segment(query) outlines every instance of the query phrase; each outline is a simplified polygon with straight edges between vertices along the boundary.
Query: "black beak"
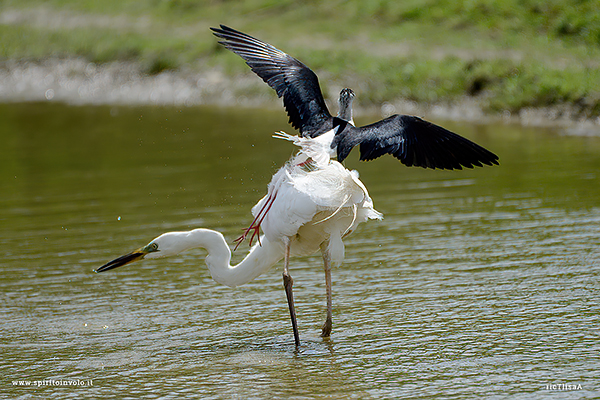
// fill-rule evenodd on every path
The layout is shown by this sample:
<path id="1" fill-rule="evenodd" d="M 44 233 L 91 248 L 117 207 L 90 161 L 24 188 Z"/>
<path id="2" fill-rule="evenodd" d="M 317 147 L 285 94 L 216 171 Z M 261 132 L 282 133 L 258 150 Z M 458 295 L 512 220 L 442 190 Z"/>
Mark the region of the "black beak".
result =
<path id="1" fill-rule="evenodd" d="M 95 270 L 96 273 L 98 273 L 113 269 L 130 263 L 139 260 L 143 258 L 146 253 L 139 250 L 137 250 L 130 253 L 117 258 L 107 263 Z"/>

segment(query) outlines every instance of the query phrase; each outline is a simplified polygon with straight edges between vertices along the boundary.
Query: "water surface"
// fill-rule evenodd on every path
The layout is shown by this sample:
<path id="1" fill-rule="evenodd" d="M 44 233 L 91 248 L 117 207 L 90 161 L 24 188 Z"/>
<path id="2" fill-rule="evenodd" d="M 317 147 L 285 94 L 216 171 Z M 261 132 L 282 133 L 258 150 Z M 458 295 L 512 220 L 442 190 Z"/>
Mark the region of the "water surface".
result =
<path id="1" fill-rule="evenodd" d="M 325 314 L 324 279 L 319 255 L 292 260 L 302 347 L 295 351 L 281 278 L 281 264 L 249 284 L 233 290 L 213 282 L 203 264 L 204 250 L 192 250 L 169 260 L 150 260 L 98 275 L 92 270 L 109 260 L 141 246 L 164 231 L 207 227 L 220 230 L 231 243 L 251 221 L 250 208 L 264 194 L 270 177 L 295 151 L 290 143 L 270 138 L 272 132 L 283 129 L 292 132 L 282 112 L 204 108 L 71 107 L 52 104 L 0 105 L 0 245 L 2 250 L 1 301 L 4 316 L 0 334 L 2 390 L 12 398 L 144 397 L 149 398 L 281 398 L 296 397 L 369 398 L 591 398 L 598 395 L 600 362 L 600 301 L 598 276 L 600 259 L 600 138 L 561 136 L 561 132 L 503 125 L 483 126 L 452 123 L 443 124 L 498 153 L 502 166 L 461 171 L 434 171 L 405 167 L 391 157 L 361 164 L 353 152 L 346 165 L 358 170 L 384 220 L 365 223 L 346 242 L 346 262 L 334 272 L 334 331 L 328 342 L 318 336 Z M 35 381 L 73 381 L 92 384 L 79 387 L 33 385 Z M 573 384 L 578 390 L 551 390 L 555 384 Z M 16 380 L 33 381 L 28 387 L 12 385 Z M 240 261 L 247 248 L 236 251 L 234 261 Z"/>

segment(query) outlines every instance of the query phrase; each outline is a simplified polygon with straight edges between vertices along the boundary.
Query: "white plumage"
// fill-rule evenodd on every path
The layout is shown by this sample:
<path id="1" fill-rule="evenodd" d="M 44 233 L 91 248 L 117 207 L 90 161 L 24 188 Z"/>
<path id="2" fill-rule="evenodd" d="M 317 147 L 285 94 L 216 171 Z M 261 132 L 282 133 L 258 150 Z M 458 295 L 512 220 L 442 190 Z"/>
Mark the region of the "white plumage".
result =
<path id="1" fill-rule="evenodd" d="M 294 144 L 302 149 L 296 156 L 294 162 L 297 164 L 301 164 L 309 160 L 318 166 L 323 168 L 327 166 L 331 158 L 336 156 L 335 151 L 331 146 L 333 140 L 338 129 L 339 128 L 335 128 L 315 138 L 302 137 L 288 134 L 282 131 L 275 133 L 273 137 L 290 141 Z"/>
<path id="2" fill-rule="evenodd" d="M 299 256 L 312 254 L 318 251 L 323 243 L 328 241 L 332 262 L 339 265 L 344 259 L 344 246 L 341 238 L 354 231 L 359 224 L 370 219 L 381 219 L 382 215 L 373 208 L 373 204 L 363 183 L 359 180 L 357 171 L 351 171 L 342 166 L 339 162 L 328 159 L 325 164 L 322 157 L 317 157 L 321 162 L 314 162 L 313 156 L 307 160 L 307 153 L 312 156 L 316 150 L 324 147 L 315 139 L 286 135 L 295 144 L 301 146 L 302 150 L 274 175 L 268 187 L 268 194 L 253 207 L 252 212 L 255 217 L 265 210 L 268 202 L 274 200 L 263 220 L 261 226 L 266 237 L 271 241 L 287 237 L 291 239 L 291 254 Z"/>
<path id="3" fill-rule="evenodd" d="M 169 232 L 161 235 L 142 248 L 112 261 L 99 268 L 97 272 L 109 270 L 143 258 L 160 258 L 174 255 L 191 248 L 201 247 L 207 250 L 206 263 L 213 279 L 222 284 L 233 287 L 249 282 L 269 269 L 283 258 L 284 262 L 284 284 L 288 298 L 295 340 L 298 346 L 299 341 L 292 295 L 292 280 L 289 274 L 289 255 L 301 256 L 312 254 L 320 250 L 323 254 L 327 291 L 327 318 L 321 336 L 328 337 L 331 331 L 331 265 L 341 264 L 344 257 L 343 237 L 354 231 L 359 224 L 370 219 L 381 219 L 382 215 L 376 211 L 365 187 L 359 179 L 357 172 L 348 170 L 338 162 L 330 159 L 323 137 L 316 139 L 300 138 L 281 133 L 278 137 L 286 139 L 301 147 L 300 151 L 275 174 L 269 184 L 267 194 L 251 209 L 255 219 L 244 235 L 237 241 L 242 242 L 252 230 L 256 235 L 261 228 L 264 233 L 242 261 L 234 267 L 230 265 L 231 251 L 222 234 L 216 231 L 202 228 L 184 232 Z"/>

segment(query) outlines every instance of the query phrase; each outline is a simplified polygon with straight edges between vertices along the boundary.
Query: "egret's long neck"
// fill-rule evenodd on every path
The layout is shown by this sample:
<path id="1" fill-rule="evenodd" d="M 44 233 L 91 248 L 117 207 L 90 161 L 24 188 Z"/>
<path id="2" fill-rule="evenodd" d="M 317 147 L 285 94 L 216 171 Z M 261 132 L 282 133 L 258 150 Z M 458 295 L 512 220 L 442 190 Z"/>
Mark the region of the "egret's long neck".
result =
<path id="1" fill-rule="evenodd" d="M 266 237 L 261 237 L 261 244 L 256 244 L 239 264 L 232 266 L 230 265 L 231 257 L 231 251 L 222 234 L 216 231 L 205 229 L 195 229 L 190 231 L 188 236 L 191 247 L 201 247 L 206 249 L 208 253 L 205 260 L 212 277 L 217 282 L 231 287 L 235 287 L 246 283 L 254 279 L 266 271 L 283 258 L 284 253 L 283 244 L 270 242 Z"/>

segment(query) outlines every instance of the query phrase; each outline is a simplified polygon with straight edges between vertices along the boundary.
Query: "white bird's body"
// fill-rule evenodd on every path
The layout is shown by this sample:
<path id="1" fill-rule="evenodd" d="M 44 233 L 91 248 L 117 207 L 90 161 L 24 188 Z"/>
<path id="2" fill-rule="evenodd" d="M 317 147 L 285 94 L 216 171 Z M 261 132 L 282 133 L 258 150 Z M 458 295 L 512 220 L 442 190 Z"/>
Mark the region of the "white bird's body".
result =
<path id="1" fill-rule="evenodd" d="M 365 187 L 359 179 L 357 171 L 349 171 L 338 162 L 330 159 L 325 166 L 313 163 L 298 162 L 305 159 L 305 152 L 301 151 L 274 175 L 268 187 L 268 194 L 253 207 L 253 215 L 257 216 L 270 200 L 275 197 L 261 224 L 265 237 L 271 242 L 290 237 L 291 254 L 299 256 L 312 254 L 318 251 L 324 242 L 328 240 L 333 263 L 342 263 L 344 251 L 342 237 L 355 230 L 358 225 L 370 219 L 381 219 L 381 214 L 376 211 Z M 302 138 L 304 144 L 312 139 Z"/>

